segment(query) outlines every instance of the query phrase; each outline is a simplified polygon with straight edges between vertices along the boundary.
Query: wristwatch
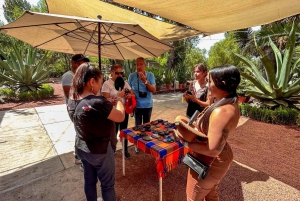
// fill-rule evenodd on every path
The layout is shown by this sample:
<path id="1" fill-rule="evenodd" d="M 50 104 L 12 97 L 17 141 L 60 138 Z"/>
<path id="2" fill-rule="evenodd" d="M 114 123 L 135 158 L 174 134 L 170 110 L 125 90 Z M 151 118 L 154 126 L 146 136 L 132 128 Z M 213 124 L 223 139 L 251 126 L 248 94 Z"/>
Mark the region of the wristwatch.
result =
<path id="1" fill-rule="evenodd" d="M 148 83 L 147 79 L 144 84 L 147 85 Z"/>
<path id="2" fill-rule="evenodd" d="M 186 140 L 184 143 L 185 148 L 186 147 L 188 147 L 188 142 Z"/>

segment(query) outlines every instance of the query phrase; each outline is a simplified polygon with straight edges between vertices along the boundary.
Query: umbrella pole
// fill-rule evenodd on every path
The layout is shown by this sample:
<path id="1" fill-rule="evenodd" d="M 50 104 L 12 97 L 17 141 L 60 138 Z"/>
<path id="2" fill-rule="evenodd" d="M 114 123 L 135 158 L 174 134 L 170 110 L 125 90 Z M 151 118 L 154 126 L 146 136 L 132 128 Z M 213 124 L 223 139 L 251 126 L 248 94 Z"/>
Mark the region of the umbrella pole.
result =
<path id="1" fill-rule="evenodd" d="M 101 69 L 101 34 L 100 36 L 101 32 L 101 24 L 102 23 L 98 22 L 98 53 L 99 67 L 100 71 Z"/>

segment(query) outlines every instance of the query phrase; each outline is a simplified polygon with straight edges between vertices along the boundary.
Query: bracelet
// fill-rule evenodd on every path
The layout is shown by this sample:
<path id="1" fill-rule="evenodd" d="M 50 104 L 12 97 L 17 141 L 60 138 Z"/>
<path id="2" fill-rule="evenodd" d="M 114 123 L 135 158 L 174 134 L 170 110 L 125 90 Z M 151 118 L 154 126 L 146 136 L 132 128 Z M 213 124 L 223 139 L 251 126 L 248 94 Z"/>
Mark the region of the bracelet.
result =
<path id="1" fill-rule="evenodd" d="M 147 85 L 148 83 L 147 79 L 144 84 Z"/>
<path id="2" fill-rule="evenodd" d="M 184 143 L 184 147 L 188 147 L 188 142 L 186 140 Z"/>

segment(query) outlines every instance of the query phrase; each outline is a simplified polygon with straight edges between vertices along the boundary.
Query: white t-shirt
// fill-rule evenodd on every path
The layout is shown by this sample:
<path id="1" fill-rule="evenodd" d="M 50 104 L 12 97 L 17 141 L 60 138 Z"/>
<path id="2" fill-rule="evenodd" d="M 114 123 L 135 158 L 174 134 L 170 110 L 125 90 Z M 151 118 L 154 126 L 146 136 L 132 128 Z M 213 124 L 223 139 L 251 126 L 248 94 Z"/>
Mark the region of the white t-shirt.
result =
<path id="1" fill-rule="evenodd" d="M 110 80 L 105 81 L 102 87 L 102 88 L 101 92 L 106 92 L 110 94 L 110 97 L 114 97 L 117 96 L 118 91 L 115 89 L 114 82 L 112 79 L 108 79 Z M 127 82 L 125 80 L 125 84 L 124 88 L 131 90 L 131 88 Z M 124 99 L 123 97 L 122 102 L 125 107 L 125 98 Z"/>
<path id="2" fill-rule="evenodd" d="M 74 73 L 72 71 L 68 71 L 62 75 L 62 86 L 70 86 L 72 85 L 72 81 L 74 76 Z M 64 96 L 66 103 L 68 102 L 68 98 L 66 96 L 64 92 Z"/>
<path id="3" fill-rule="evenodd" d="M 207 82 L 206 86 L 202 87 L 200 85 L 198 82 L 199 81 L 193 81 L 192 85 L 192 89 L 194 92 L 197 99 L 199 99 L 202 95 L 203 94 L 205 93 L 205 88 L 208 87 L 208 83 Z"/>

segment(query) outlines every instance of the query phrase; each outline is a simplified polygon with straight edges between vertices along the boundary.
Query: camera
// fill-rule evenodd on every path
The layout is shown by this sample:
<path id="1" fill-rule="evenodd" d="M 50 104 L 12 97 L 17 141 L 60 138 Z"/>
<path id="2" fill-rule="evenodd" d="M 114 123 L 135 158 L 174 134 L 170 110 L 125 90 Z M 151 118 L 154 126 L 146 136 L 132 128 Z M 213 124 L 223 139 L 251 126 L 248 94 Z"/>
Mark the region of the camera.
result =
<path id="1" fill-rule="evenodd" d="M 130 93 L 130 90 L 126 88 L 125 89 L 124 91 L 125 95 L 126 95 Z"/>
<path id="2" fill-rule="evenodd" d="M 186 94 L 193 95 L 192 91 L 189 90 L 185 92 L 188 93 Z"/>
<path id="3" fill-rule="evenodd" d="M 146 98 L 147 96 L 147 92 L 143 92 L 139 91 L 139 97 L 142 98 Z"/>

